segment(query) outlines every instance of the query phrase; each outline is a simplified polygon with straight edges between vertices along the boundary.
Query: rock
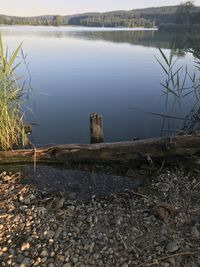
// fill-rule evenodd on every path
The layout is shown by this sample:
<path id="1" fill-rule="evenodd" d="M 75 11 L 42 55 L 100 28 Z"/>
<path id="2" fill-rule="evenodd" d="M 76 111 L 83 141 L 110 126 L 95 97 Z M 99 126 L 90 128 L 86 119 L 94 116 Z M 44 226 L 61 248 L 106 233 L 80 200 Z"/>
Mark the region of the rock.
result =
<path id="1" fill-rule="evenodd" d="M 36 199 L 36 196 L 34 194 L 30 194 L 29 197 L 30 200 L 32 201 Z"/>
<path id="2" fill-rule="evenodd" d="M 200 235 L 200 233 L 198 229 L 197 230 L 197 226 L 193 226 L 191 232 L 191 234 L 192 238 L 197 239 L 199 239 Z"/>
<path id="3" fill-rule="evenodd" d="M 63 263 L 63 267 L 69 267 L 73 266 L 69 263 L 65 263 L 64 265 Z"/>
<path id="4" fill-rule="evenodd" d="M 55 233 L 54 238 L 56 241 L 58 239 L 63 230 L 63 228 L 62 227 L 58 227 L 58 228 Z"/>
<path id="5" fill-rule="evenodd" d="M 166 250 L 167 248 L 167 251 L 171 253 L 176 252 L 179 248 L 178 244 L 174 241 L 170 241 L 167 245 Z"/>
<path id="6" fill-rule="evenodd" d="M 60 262 L 64 263 L 65 259 L 65 256 L 63 255 L 58 255 L 57 258 Z"/>
<path id="7" fill-rule="evenodd" d="M 154 207 L 152 211 L 155 217 L 165 222 L 166 222 L 170 215 L 171 214 L 174 212 L 175 212 L 175 207 L 173 205 L 166 203 L 162 203 Z"/>
<path id="8" fill-rule="evenodd" d="M 157 206 L 155 207 L 154 207 L 152 211 L 155 217 L 163 221 L 167 221 L 167 220 L 169 216 L 169 212 L 165 209 L 162 207 Z"/>
<path id="9" fill-rule="evenodd" d="M 54 237 L 55 233 L 53 230 L 48 230 L 44 232 L 44 236 L 48 239 L 52 239 Z"/>
<path id="10" fill-rule="evenodd" d="M 33 261 L 29 258 L 26 257 L 26 259 L 25 257 L 23 261 L 20 265 L 20 267 L 30 267 L 31 266 Z"/>
<path id="11" fill-rule="evenodd" d="M 34 266 L 39 266 L 42 261 L 42 260 L 39 256 L 34 263 Z"/>
<path id="12" fill-rule="evenodd" d="M 56 266 L 52 263 L 50 263 L 49 262 L 48 267 L 54 267 Z"/>
<path id="13" fill-rule="evenodd" d="M 128 264 L 127 263 L 123 263 L 125 264 L 121 265 L 121 267 L 128 267 Z"/>
<path id="14" fill-rule="evenodd" d="M 16 262 L 19 263 L 19 264 L 23 262 L 24 258 L 25 257 L 21 254 L 19 254 L 16 259 Z"/>
<path id="15" fill-rule="evenodd" d="M 48 257 L 49 254 L 47 249 L 45 247 L 45 250 L 44 248 L 40 254 L 41 257 Z"/>
<path id="16" fill-rule="evenodd" d="M 22 243 L 21 247 L 21 251 L 24 251 L 29 250 L 30 246 L 30 243 L 25 243 L 27 242 L 23 243 Z"/>
<path id="17" fill-rule="evenodd" d="M 85 250 L 91 253 L 93 252 L 93 250 L 95 243 L 93 242 L 90 244 L 85 244 L 84 246 L 84 250 Z"/>
<path id="18" fill-rule="evenodd" d="M 169 258 L 168 261 L 169 262 L 171 266 L 175 267 L 176 266 L 176 262 L 175 258 Z"/>
<path id="19" fill-rule="evenodd" d="M 53 207 L 52 208 L 56 210 L 57 210 L 63 207 L 65 200 L 65 198 L 60 198 L 56 199 L 53 203 Z"/>
<path id="20" fill-rule="evenodd" d="M 8 250 L 8 248 L 7 247 L 3 247 L 2 250 L 2 252 L 7 252 Z"/>
<path id="21" fill-rule="evenodd" d="M 78 258 L 75 256 L 73 256 L 70 258 L 74 265 L 75 264 L 78 262 Z"/>
<path id="22" fill-rule="evenodd" d="M 93 257 L 94 260 L 96 260 L 100 258 L 100 254 L 96 253 L 94 253 L 92 257 Z"/>

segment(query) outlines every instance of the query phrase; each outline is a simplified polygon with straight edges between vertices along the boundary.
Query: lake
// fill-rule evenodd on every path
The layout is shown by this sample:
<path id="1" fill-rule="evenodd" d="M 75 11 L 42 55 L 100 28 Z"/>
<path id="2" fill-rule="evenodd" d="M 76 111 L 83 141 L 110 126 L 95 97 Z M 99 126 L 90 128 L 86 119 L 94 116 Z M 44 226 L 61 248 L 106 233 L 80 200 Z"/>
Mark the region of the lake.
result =
<path id="1" fill-rule="evenodd" d="M 34 124 L 33 129 L 32 140 L 35 144 L 76 143 L 89 143 L 89 117 L 91 113 L 95 112 L 103 115 L 105 137 L 105 141 L 116 141 L 131 140 L 135 138 L 146 138 L 160 136 L 163 118 L 130 109 L 132 107 L 147 112 L 161 113 L 172 112 L 166 109 L 165 99 L 162 95 L 162 88 L 160 84 L 164 78 L 163 71 L 154 57 L 161 57 L 157 47 L 162 48 L 165 53 L 169 54 L 169 46 L 176 35 L 178 52 L 181 57 L 180 64 L 188 64 L 189 70 L 193 72 L 192 56 L 188 54 L 183 56 L 181 51 L 182 47 L 182 36 L 165 33 L 156 30 L 132 29 L 111 29 L 75 27 L 21 27 L 17 26 L 7 27 L 0 26 L 4 42 L 11 50 L 15 48 L 23 41 L 23 51 L 28 54 L 26 59 L 31 73 L 31 85 L 33 89 L 32 99 L 35 107 L 31 104 L 34 114 L 27 113 L 27 120 Z M 179 112 L 179 116 L 185 116 L 190 109 L 192 100 L 190 97 L 182 106 Z M 20 74 L 27 75 L 25 66 L 21 66 Z M 168 130 L 164 128 L 164 134 L 168 134 Z"/>

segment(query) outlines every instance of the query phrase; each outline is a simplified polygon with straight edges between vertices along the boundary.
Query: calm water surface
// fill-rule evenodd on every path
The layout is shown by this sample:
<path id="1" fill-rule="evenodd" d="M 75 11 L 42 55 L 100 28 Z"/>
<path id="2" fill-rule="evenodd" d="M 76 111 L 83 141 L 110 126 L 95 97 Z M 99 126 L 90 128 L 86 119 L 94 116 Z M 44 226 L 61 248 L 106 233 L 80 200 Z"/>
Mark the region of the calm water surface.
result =
<path id="1" fill-rule="evenodd" d="M 166 113 L 165 100 L 162 95 L 160 83 L 164 77 L 163 72 L 155 59 L 155 55 L 159 57 L 158 46 L 169 54 L 169 47 L 173 36 L 153 30 L 107 29 L 67 27 L 0 27 L 4 41 L 10 48 L 15 48 L 23 41 L 23 49 L 28 55 L 27 60 L 31 74 L 31 84 L 34 89 L 33 98 L 36 105 L 35 115 L 27 114 L 28 120 L 36 125 L 33 130 L 32 140 L 36 144 L 59 143 L 72 143 L 89 142 L 89 115 L 94 112 L 102 114 L 104 118 L 105 140 L 110 141 L 131 140 L 135 137 L 144 138 L 160 136 L 162 122 L 161 118 L 130 110 L 129 107 L 134 107 L 146 111 L 161 113 Z M 180 112 L 181 116 L 186 115 L 191 105 L 190 101 L 186 100 Z M 181 63 L 188 64 L 192 70 L 191 55 L 187 55 L 181 59 Z M 181 36 L 178 41 L 181 50 Z M 20 70 L 26 74 L 26 67 Z"/>

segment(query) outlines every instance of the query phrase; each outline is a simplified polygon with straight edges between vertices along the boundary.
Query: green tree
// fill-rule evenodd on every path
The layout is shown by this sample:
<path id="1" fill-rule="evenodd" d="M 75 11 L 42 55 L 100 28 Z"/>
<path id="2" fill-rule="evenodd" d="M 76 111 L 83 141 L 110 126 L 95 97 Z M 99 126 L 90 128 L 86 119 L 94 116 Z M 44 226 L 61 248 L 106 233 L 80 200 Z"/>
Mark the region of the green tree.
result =
<path id="1" fill-rule="evenodd" d="M 190 19 L 191 14 L 195 9 L 194 1 L 187 1 L 185 2 L 180 4 L 176 12 L 177 17 L 176 18 L 176 22 L 179 23 L 188 24 Z"/>
<path id="2" fill-rule="evenodd" d="M 64 24 L 64 21 L 62 16 L 58 15 L 56 16 L 54 16 L 53 21 L 53 25 L 56 26 L 60 26 Z"/>

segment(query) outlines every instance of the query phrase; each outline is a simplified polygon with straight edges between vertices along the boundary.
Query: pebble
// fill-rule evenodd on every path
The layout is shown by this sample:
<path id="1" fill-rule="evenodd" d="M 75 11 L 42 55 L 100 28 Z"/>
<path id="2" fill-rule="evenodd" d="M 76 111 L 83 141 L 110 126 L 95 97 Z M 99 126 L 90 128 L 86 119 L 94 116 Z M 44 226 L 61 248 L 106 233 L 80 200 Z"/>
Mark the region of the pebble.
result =
<path id="1" fill-rule="evenodd" d="M 7 247 L 3 247 L 2 250 L 2 252 L 7 252 L 8 250 L 8 248 Z"/>
<path id="2" fill-rule="evenodd" d="M 178 244 L 174 241 L 170 241 L 167 245 L 166 249 L 167 249 L 168 252 L 172 253 L 178 250 L 179 248 Z"/>
<path id="3" fill-rule="evenodd" d="M 0 241 L 4 246 L 0 251 L 3 261 L 0 260 L 0 267 L 12 266 L 21 267 L 41 266 L 54 267 L 58 266 L 67 267 L 111 266 L 122 267 L 136 266 L 145 261 L 153 262 L 155 258 L 164 257 L 167 249 L 167 254 L 175 252 L 179 249 L 179 244 L 183 244 L 180 251 L 190 251 L 195 250 L 198 245 L 199 232 L 198 225 L 192 227 L 188 230 L 191 238 L 188 248 L 184 239 L 184 233 L 177 231 L 171 222 L 176 223 L 181 219 L 184 223 L 184 217 L 179 213 L 170 220 L 170 225 L 160 222 L 151 214 L 152 206 L 148 200 L 143 200 L 139 198 L 134 198 L 134 204 L 131 198 L 129 205 L 133 205 L 132 215 L 123 205 L 116 205 L 116 202 L 110 202 L 106 199 L 99 202 L 93 199 L 91 203 L 79 204 L 75 201 L 60 199 L 63 209 L 59 209 L 59 205 L 53 207 L 51 204 L 55 197 L 45 193 L 38 199 L 45 199 L 40 203 L 36 200 L 31 206 L 25 205 L 36 198 L 34 197 L 40 195 L 31 189 L 31 194 L 26 193 L 22 193 L 20 206 L 16 206 L 14 199 L 15 211 L 14 215 L 10 220 L 8 226 L 3 221 L 0 225 L 0 231 L 6 231 L 5 237 L 0 235 Z M 144 225 L 156 236 L 151 248 L 145 250 L 144 245 L 147 240 L 143 227 Z M 178 263 L 178 257 L 174 257 L 158 263 L 163 267 L 181 267 L 182 259 Z M 140 219 L 141 219 L 142 228 L 137 223 L 139 211 L 144 208 L 145 211 Z M 130 246 L 130 236 L 139 242 L 135 244 L 136 248 Z M 14 243 L 15 237 L 14 233 L 19 234 L 17 238 L 24 240 L 24 243 Z M 157 251 L 157 256 L 152 256 L 153 252 Z M 132 261 L 133 253 L 136 261 Z M 127 250 L 123 247 L 127 244 Z M 135 216 L 133 221 L 131 216 Z M 54 210 L 55 207 L 60 210 Z M 178 241 L 170 241 L 169 238 L 173 240 Z M 137 238 L 141 236 L 140 240 Z M 162 245 L 165 243 L 166 247 Z M 20 228 L 19 232 L 16 231 Z"/>
<path id="4" fill-rule="evenodd" d="M 175 267 L 176 266 L 176 262 L 175 258 L 169 258 L 168 261 L 171 265 L 171 266 Z"/>
<path id="5" fill-rule="evenodd" d="M 54 236 L 54 240 L 57 240 L 62 232 L 63 230 L 63 228 L 62 227 L 58 227 L 58 229 L 56 231 Z"/>
<path id="6" fill-rule="evenodd" d="M 53 230 L 48 230 L 44 232 L 44 236 L 48 239 L 52 239 L 54 237 L 55 233 Z"/>
<path id="7" fill-rule="evenodd" d="M 30 246 L 30 243 L 23 243 L 21 246 L 21 251 L 24 251 L 29 250 Z"/>
<path id="8" fill-rule="evenodd" d="M 44 257 L 48 257 L 49 254 L 47 249 L 45 247 L 45 250 L 44 248 L 40 254 L 40 256 Z"/>
<path id="9" fill-rule="evenodd" d="M 26 257 L 26 259 L 25 257 L 23 261 L 20 265 L 20 267 L 28 267 L 32 265 L 32 260 L 31 259 Z"/>
<path id="10" fill-rule="evenodd" d="M 64 263 L 65 259 L 65 256 L 63 255 L 58 255 L 57 257 L 60 262 Z"/>
<path id="11" fill-rule="evenodd" d="M 19 254 L 16 259 L 17 264 L 18 263 L 22 263 L 23 259 L 24 261 L 24 256 L 21 254 Z"/>
<path id="12" fill-rule="evenodd" d="M 200 235 L 200 233 L 198 229 L 197 230 L 197 226 L 193 226 L 191 232 L 191 234 L 192 238 L 197 239 L 199 239 Z"/>

